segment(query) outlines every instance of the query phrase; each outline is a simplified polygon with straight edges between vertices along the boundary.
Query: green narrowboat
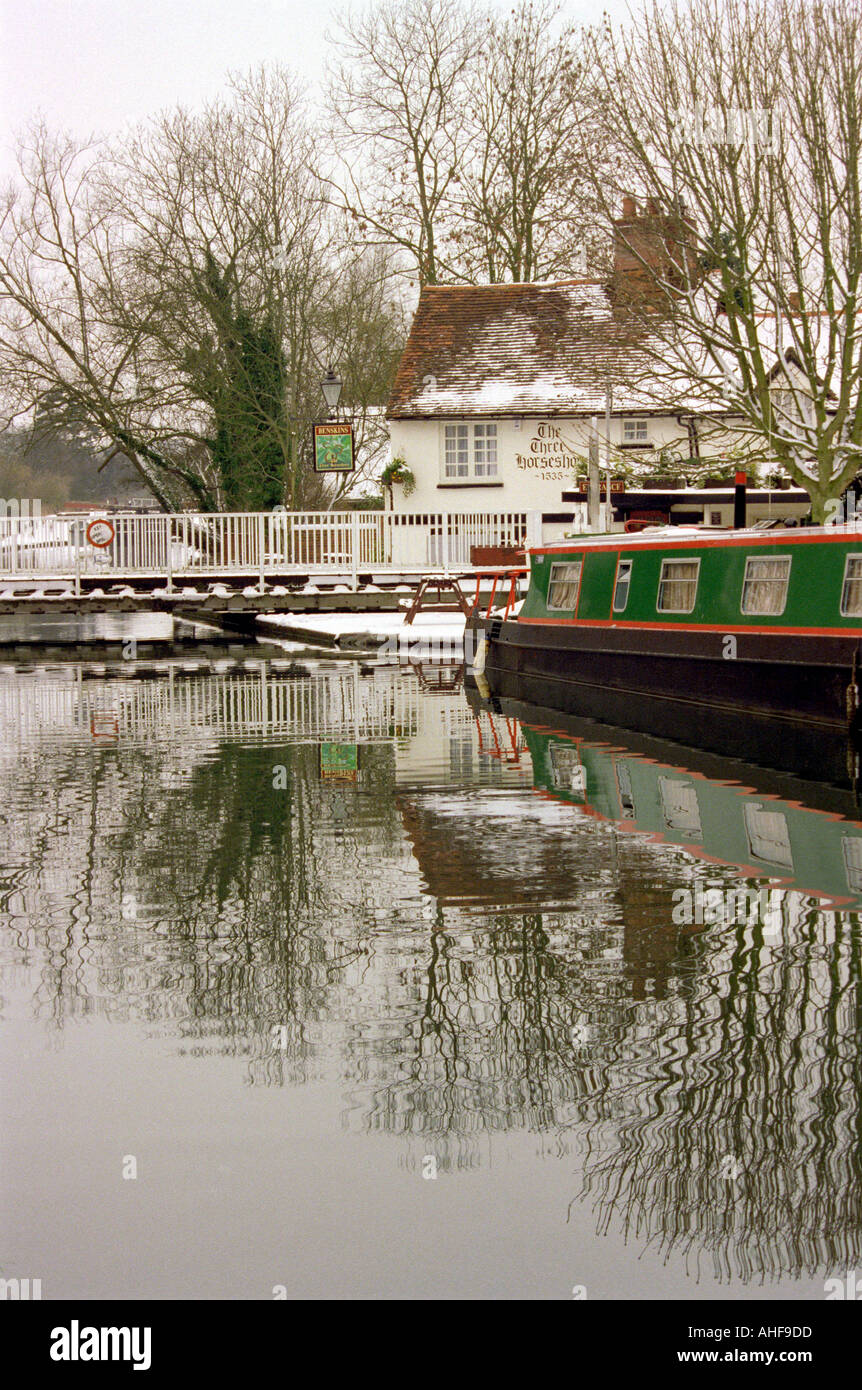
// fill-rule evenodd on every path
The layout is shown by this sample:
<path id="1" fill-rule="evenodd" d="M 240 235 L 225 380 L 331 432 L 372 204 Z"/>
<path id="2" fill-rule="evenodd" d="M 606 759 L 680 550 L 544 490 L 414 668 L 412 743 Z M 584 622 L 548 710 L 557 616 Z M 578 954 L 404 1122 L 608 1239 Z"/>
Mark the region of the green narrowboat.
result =
<path id="1" fill-rule="evenodd" d="M 530 584 L 520 610 L 472 615 L 473 670 L 496 693 L 563 710 L 604 718 L 608 699 L 613 700 L 612 718 L 619 718 L 621 700 L 633 711 L 639 695 L 695 707 L 701 714 L 733 712 L 839 730 L 855 727 L 859 719 L 858 671 L 862 654 L 862 531 L 843 526 L 761 532 L 671 528 L 632 535 L 581 536 L 530 550 Z"/>

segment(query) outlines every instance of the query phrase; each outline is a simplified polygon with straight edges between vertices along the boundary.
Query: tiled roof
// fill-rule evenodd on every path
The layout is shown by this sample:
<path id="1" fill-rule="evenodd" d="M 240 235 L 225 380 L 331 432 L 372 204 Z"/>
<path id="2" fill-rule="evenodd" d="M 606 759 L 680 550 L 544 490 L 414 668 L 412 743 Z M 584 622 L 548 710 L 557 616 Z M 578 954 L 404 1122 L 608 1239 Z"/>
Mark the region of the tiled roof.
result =
<path id="1" fill-rule="evenodd" d="M 605 408 L 605 381 L 613 381 L 615 410 L 656 409 L 655 396 L 638 390 L 638 379 L 653 380 L 648 356 L 638 345 L 644 334 L 633 319 L 614 314 L 604 285 L 594 280 L 575 280 L 556 283 L 424 288 L 395 380 L 387 412 L 391 418 L 454 415 L 601 414 Z M 673 409 L 680 409 L 680 396 L 676 395 Z"/>

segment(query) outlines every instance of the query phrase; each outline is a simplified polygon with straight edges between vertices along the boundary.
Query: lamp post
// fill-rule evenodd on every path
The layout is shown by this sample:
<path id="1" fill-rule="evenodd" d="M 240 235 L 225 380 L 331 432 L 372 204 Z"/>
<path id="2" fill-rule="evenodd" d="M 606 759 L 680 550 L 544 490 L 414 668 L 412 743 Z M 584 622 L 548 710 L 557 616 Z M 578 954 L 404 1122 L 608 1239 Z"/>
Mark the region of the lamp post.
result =
<path id="1" fill-rule="evenodd" d="M 605 457 L 606 479 L 606 530 L 609 534 L 612 530 L 613 515 L 611 497 L 611 420 L 613 404 L 612 385 L 609 378 L 606 386 L 605 407 Z"/>
<path id="2" fill-rule="evenodd" d="M 328 410 L 335 412 L 337 419 L 338 404 L 343 384 L 342 378 L 329 366 L 320 384 Z"/>

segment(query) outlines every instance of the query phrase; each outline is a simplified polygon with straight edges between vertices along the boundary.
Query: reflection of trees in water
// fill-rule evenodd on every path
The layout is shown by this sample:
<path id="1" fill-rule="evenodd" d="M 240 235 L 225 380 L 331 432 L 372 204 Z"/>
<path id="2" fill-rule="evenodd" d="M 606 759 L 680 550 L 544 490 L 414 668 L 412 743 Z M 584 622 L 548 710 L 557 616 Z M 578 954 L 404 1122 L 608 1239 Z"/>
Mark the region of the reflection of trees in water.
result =
<path id="1" fill-rule="evenodd" d="M 626 1237 L 701 1260 L 701 1251 L 710 1257 L 716 1278 L 769 1278 L 853 1267 L 862 1252 L 859 1035 L 860 923 L 858 914 L 829 914 L 809 910 L 791 944 L 765 945 L 760 930 L 728 925 L 686 945 L 697 968 L 686 972 L 690 984 L 677 1003 L 658 1006 L 646 1029 L 639 1018 L 606 1065 L 591 1110 L 582 1198 L 592 1203 L 601 1233 L 620 1222 Z"/>
<path id="2" fill-rule="evenodd" d="M 356 837 L 351 831 L 351 792 L 320 783 L 317 747 L 297 746 L 259 748 L 229 744 L 192 770 L 170 767 L 163 748 L 48 748 L 18 779 L 16 806 L 7 810 L 5 839 L 14 849 L 0 894 L 0 908 L 10 925 L 6 957 L 36 947 L 44 965 L 35 1004 L 38 1015 L 61 1027 L 66 1019 L 98 1014 L 180 1033 L 187 1051 L 249 1055 L 252 1079 L 280 1078 L 287 1067 L 300 1080 L 311 1049 L 307 1035 L 327 1014 L 333 983 L 362 949 L 353 931 L 365 908 Z M 391 749 L 382 745 L 366 748 L 361 791 L 375 800 L 374 839 L 379 851 L 391 855 L 398 842 L 397 814 L 374 787 L 391 779 Z M 273 766 L 287 767 L 286 787 L 273 786 Z"/>
<path id="3" fill-rule="evenodd" d="M 449 1167 L 453 1137 L 461 1166 L 472 1161 L 468 1137 L 518 1128 L 549 1130 L 580 1088 L 570 1040 L 573 1019 L 580 1011 L 577 997 L 566 991 L 563 975 L 550 949 L 541 914 L 524 914 L 510 920 L 500 915 L 475 932 L 445 930 L 441 918 L 431 927 L 418 966 L 416 1009 L 400 1039 L 397 1066 L 380 1066 L 381 1057 L 372 1046 L 366 1047 L 361 1077 L 371 1088 L 372 1102 L 364 1121 L 367 1128 L 417 1136 L 434 1143 L 440 1166 Z"/>
<path id="4" fill-rule="evenodd" d="M 3 962 L 41 961 L 36 1013 L 56 1026 L 97 1013 L 180 1038 L 183 1052 L 245 1057 L 251 1085 L 295 1084 L 336 1067 L 347 1092 L 346 1123 L 406 1137 L 409 1163 L 433 1152 L 441 1170 L 476 1164 L 491 1135 L 523 1129 L 587 1152 L 582 1198 L 593 1205 L 601 1231 L 620 1220 L 628 1237 L 663 1249 L 708 1250 L 720 1275 L 852 1267 L 860 1229 L 858 1005 L 860 974 L 858 917 L 809 912 L 790 924 L 780 946 L 764 944 L 753 927 L 715 927 L 681 938 L 669 924 L 673 889 L 690 870 L 639 841 L 621 841 L 611 861 L 605 839 L 569 833 L 570 876 L 556 882 L 554 911 L 495 908 L 461 912 L 424 895 L 395 804 L 391 747 L 363 747 L 361 785 L 339 786 L 320 781 L 317 747 L 220 745 L 190 770 L 171 744 L 97 749 L 45 744 L 41 757 L 22 760 L 14 803 L 4 808 L 7 857 L 0 907 L 9 923 Z M 474 873 L 468 896 L 481 900 L 483 843 L 477 836 Z M 559 848 L 549 835 L 538 865 L 548 875 Z M 286 789 L 272 786 L 275 764 L 288 768 Z"/>

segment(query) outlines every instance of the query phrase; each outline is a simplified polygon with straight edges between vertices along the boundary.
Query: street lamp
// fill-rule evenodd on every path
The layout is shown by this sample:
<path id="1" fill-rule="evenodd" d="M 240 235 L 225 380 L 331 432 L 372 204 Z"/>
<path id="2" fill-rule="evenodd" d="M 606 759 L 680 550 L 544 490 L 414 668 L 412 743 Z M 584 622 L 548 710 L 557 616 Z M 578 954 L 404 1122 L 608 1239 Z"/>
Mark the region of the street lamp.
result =
<path id="1" fill-rule="evenodd" d="M 321 387 L 327 407 L 331 411 L 337 411 L 338 404 L 343 384 L 341 377 L 336 374 L 330 366 L 321 381 Z"/>

